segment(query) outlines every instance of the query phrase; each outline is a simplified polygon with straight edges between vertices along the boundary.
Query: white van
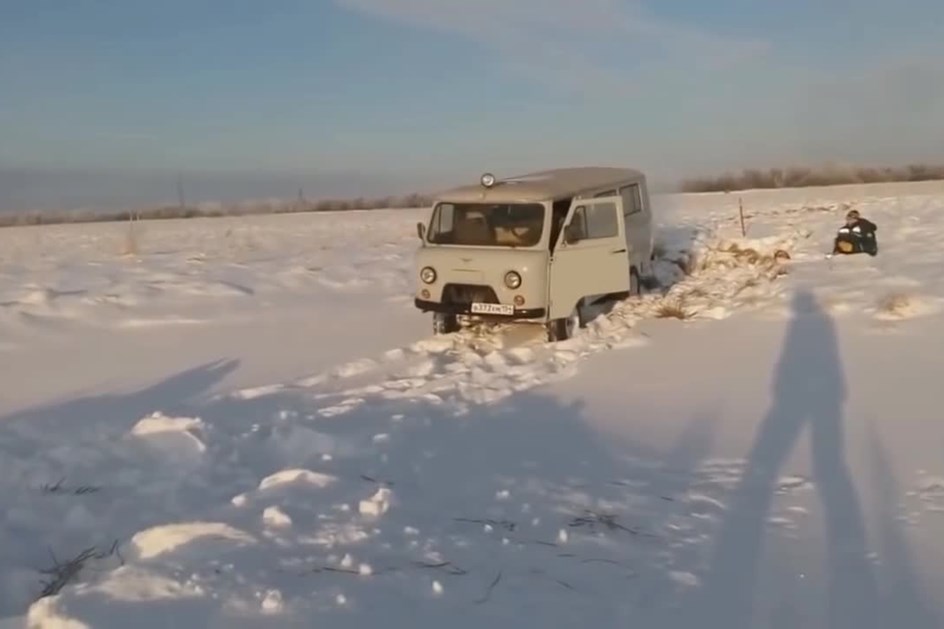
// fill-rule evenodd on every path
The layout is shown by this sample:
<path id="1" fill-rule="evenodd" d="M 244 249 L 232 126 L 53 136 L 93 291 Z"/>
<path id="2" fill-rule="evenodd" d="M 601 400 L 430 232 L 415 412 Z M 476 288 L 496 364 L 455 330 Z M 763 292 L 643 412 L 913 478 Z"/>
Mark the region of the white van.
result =
<path id="1" fill-rule="evenodd" d="M 609 300 L 620 300 L 640 292 L 641 281 L 651 276 L 653 255 L 652 211 L 645 177 L 640 171 L 618 168 L 580 167 L 544 171 L 500 180 L 488 173 L 482 176 L 479 185 L 462 186 L 437 195 L 428 222 L 416 225 L 421 244 L 415 258 L 418 283 L 414 304 L 420 311 L 433 313 L 435 334 L 458 331 L 463 323 L 477 319 L 544 324 L 549 342 L 570 338 L 578 326 L 585 326 L 587 306 Z"/>

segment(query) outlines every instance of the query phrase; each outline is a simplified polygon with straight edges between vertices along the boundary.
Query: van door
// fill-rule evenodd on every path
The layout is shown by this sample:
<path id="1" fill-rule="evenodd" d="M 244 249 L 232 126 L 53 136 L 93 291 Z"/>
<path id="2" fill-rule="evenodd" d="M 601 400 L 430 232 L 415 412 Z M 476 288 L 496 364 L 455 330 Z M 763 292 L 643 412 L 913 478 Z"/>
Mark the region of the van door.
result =
<path id="1" fill-rule="evenodd" d="M 631 263 L 638 268 L 641 274 L 649 265 L 649 258 L 651 253 L 653 232 L 651 226 L 651 213 L 645 203 L 645 191 L 640 184 L 636 183 L 621 188 L 619 192 L 623 203 L 623 212 L 627 245 L 629 249 Z"/>
<path id="2" fill-rule="evenodd" d="M 630 276 L 623 222 L 622 199 L 618 196 L 573 200 L 549 264 L 548 298 L 550 319 L 557 319 L 569 316 L 580 299 L 614 293 L 626 293 L 630 287 Z"/>

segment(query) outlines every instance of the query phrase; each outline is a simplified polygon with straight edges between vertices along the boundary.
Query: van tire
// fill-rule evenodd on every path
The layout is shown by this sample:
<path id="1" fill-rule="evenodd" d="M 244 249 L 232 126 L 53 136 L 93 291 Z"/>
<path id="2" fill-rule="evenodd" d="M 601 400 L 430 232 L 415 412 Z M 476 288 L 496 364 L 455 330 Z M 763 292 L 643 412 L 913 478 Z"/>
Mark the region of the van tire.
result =
<path id="1" fill-rule="evenodd" d="M 575 307 L 571 314 L 567 317 L 553 320 L 546 324 L 546 331 L 547 341 L 551 343 L 563 341 L 573 338 L 578 329 L 585 327 L 586 323 L 583 316 L 582 307 L 583 299 Z"/>
<path id="2" fill-rule="evenodd" d="M 460 325 L 457 316 L 443 313 L 434 313 L 433 318 L 433 331 L 434 335 L 441 335 L 454 333 L 460 331 Z"/>

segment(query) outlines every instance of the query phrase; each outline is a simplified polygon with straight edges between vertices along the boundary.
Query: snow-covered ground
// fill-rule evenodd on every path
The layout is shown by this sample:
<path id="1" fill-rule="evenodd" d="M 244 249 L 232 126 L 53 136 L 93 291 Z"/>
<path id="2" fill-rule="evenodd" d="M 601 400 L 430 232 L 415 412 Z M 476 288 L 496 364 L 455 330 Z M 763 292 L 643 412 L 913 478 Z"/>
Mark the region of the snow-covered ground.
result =
<path id="1" fill-rule="evenodd" d="M 574 340 L 551 347 L 526 328 L 431 338 L 429 320 L 411 307 L 416 211 L 198 219 L 137 224 L 90 224 L 0 229 L 0 618 L 0 626 L 59 627 L 484 627 L 760 627 L 942 627 L 944 620 L 944 422 L 937 393 L 944 368 L 944 250 L 944 184 L 904 184 L 659 198 L 660 290 L 603 314 Z M 879 223 L 880 256 L 823 259 L 847 206 Z M 748 238 L 740 238 L 738 198 L 747 212 Z"/>

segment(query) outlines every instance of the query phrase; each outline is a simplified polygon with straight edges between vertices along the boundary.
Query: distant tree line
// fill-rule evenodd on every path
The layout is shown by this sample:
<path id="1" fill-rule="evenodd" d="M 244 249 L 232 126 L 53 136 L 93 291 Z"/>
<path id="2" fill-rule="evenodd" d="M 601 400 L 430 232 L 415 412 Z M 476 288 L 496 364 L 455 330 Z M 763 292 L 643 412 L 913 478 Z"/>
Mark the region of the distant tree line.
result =
<path id="1" fill-rule="evenodd" d="M 745 169 L 740 174 L 728 173 L 713 177 L 686 179 L 680 185 L 680 191 L 691 193 L 720 192 L 753 189 L 795 188 L 833 185 L 908 182 L 944 180 L 944 166 L 917 164 L 903 167 L 870 167 L 840 166 L 816 168 L 798 167 L 761 169 Z"/>
<path id="2" fill-rule="evenodd" d="M 369 198 L 306 200 L 301 195 L 292 201 L 282 199 L 225 203 L 217 202 L 155 206 L 136 209 L 110 210 L 90 209 L 63 211 L 0 212 L 0 227 L 73 223 L 213 217 L 310 212 L 329 212 L 388 209 L 423 208 L 431 206 L 432 198 L 426 195 L 416 193 L 407 195 Z M 799 167 L 760 169 L 746 169 L 739 173 L 727 173 L 714 177 L 685 179 L 680 184 L 677 190 L 687 193 L 721 192 L 754 189 L 771 189 L 837 185 L 944 180 L 944 166 L 917 164 L 903 167 L 867 167 L 841 166 L 817 168 Z"/>
<path id="3" fill-rule="evenodd" d="M 165 205 L 135 209 L 107 210 L 36 211 L 0 213 L 0 227 L 77 223 L 141 220 L 148 220 L 276 214 L 329 212 L 365 210 L 419 208 L 428 207 L 432 202 L 431 198 L 415 193 L 403 196 L 390 196 L 379 198 L 329 199 L 310 201 L 302 198 L 290 201 L 282 200 L 252 201 L 228 203 L 212 202 L 189 205 Z"/>

